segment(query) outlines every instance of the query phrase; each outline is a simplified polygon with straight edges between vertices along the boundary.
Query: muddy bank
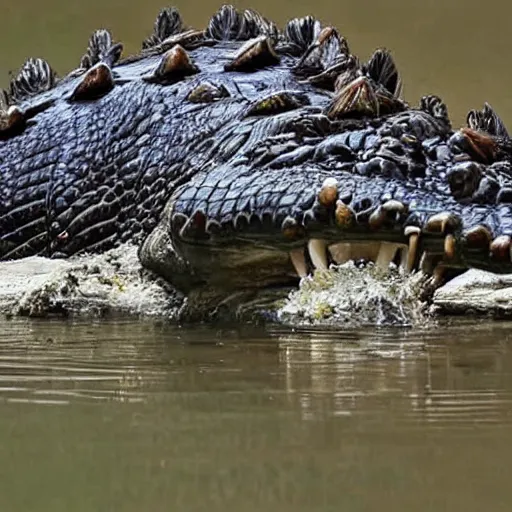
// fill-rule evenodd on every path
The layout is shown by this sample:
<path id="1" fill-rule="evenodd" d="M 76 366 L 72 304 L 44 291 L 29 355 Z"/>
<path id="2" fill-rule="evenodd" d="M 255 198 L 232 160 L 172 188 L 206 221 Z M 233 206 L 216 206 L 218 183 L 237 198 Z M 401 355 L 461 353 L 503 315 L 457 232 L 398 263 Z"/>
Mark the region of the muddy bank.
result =
<path id="1" fill-rule="evenodd" d="M 99 255 L 74 257 L 67 260 L 55 260 L 39 257 L 31 257 L 16 261 L 0 262 L 0 312 L 7 315 L 23 315 L 39 317 L 62 315 L 102 316 L 112 314 L 155 316 L 175 318 L 183 301 L 182 297 L 163 282 L 148 275 L 141 266 L 137 257 L 137 247 L 127 245 Z"/>
<path id="2" fill-rule="evenodd" d="M 421 301 L 425 280 L 421 275 L 404 276 L 395 271 L 385 275 L 373 267 L 359 268 L 350 263 L 336 269 L 319 273 L 302 281 L 300 287 L 279 303 L 277 313 L 278 319 L 286 324 L 307 325 L 350 326 L 363 324 L 380 325 L 425 325 L 436 314 L 452 314 L 504 316 L 512 316 L 512 275 L 498 276 L 481 271 L 471 270 L 446 284 L 435 292 L 432 303 L 428 305 Z M 127 315 L 157 316 L 177 321 L 184 302 L 183 297 L 160 279 L 156 279 L 142 268 L 137 257 L 137 247 L 127 245 L 99 255 L 74 257 L 68 260 L 53 260 L 37 256 L 9 262 L 0 262 L 0 315 L 53 316 L 88 316 Z"/>

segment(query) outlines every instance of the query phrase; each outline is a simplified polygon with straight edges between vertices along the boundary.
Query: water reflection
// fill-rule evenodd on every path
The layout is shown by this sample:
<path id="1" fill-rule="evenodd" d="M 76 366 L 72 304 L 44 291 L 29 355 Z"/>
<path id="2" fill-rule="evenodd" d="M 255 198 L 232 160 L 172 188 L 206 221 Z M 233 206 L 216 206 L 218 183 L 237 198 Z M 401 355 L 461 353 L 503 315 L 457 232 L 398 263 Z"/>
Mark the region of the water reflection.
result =
<path id="1" fill-rule="evenodd" d="M 319 419 L 326 416 L 351 416 L 355 414 L 378 416 L 378 412 L 387 413 L 392 409 L 398 423 L 461 424 L 475 424 L 481 422 L 510 422 L 512 407 L 512 356 L 510 350 L 510 337 L 506 327 L 488 327 L 469 336 L 464 327 L 446 328 L 441 341 L 436 332 L 391 331 L 343 334 L 310 333 L 306 342 L 303 334 L 292 334 L 281 338 L 281 361 L 286 367 L 286 390 L 293 395 L 304 419 Z M 489 339 L 497 341 L 488 344 Z"/>
<path id="2" fill-rule="evenodd" d="M 508 324 L 457 326 L 428 331 L 357 330 L 344 332 L 296 332 L 240 327 L 219 330 L 206 327 L 181 329 L 168 325 L 132 322 L 68 323 L 15 320 L 0 323 L 0 510 L 77 511 L 101 510 L 258 511 L 263 509 L 296 512 L 316 510 L 466 510 L 510 510 L 509 477 L 505 469 L 512 455 L 512 359 Z"/>
<path id="3" fill-rule="evenodd" d="M 0 399 L 7 403 L 30 403 L 54 405 L 66 405 L 76 402 L 146 403 L 166 394 L 187 394 L 191 397 L 221 393 L 234 395 L 272 393 L 275 401 L 271 407 L 298 412 L 304 421 L 358 415 L 378 419 L 392 411 L 398 423 L 421 423 L 442 424 L 509 421 L 512 402 L 512 359 L 508 327 L 494 324 L 468 332 L 464 326 L 446 327 L 442 339 L 434 330 L 371 330 L 282 332 L 276 329 L 268 334 L 256 329 L 242 330 L 182 329 L 149 323 L 69 324 L 12 321 L 5 324 L 0 339 Z"/>

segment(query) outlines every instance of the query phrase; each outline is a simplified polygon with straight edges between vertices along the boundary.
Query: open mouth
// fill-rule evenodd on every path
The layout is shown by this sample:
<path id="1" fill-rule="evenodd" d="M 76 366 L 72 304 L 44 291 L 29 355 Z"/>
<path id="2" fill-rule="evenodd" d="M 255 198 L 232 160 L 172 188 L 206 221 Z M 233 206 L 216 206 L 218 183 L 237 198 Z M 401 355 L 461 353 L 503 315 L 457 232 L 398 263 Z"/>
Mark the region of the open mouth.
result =
<path id="1" fill-rule="evenodd" d="M 186 270 L 168 272 L 167 277 L 179 287 L 190 286 L 192 273 L 197 282 L 208 283 L 221 288 L 259 288 L 291 284 L 318 269 L 327 269 L 331 263 L 341 264 L 349 260 L 372 261 L 384 271 L 393 262 L 406 272 L 419 270 L 432 275 L 440 285 L 447 270 L 461 271 L 471 267 L 483 268 L 499 273 L 512 271 L 510 235 L 494 235 L 490 222 L 498 222 L 495 209 L 483 207 L 476 211 L 453 200 L 448 202 L 435 195 L 422 195 L 413 190 L 394 185 L 395 196 L 386 196 L 387 181 L 377 177 L 370 181 L 362 177 L 343 175 L 339 178 L 326 177 L 313 195 L 308 190 L 314 190 L 313 186 L 293 191 L 292 177 L 282 176 L 288 185 L 282 195 L 274 189 L 275 198 L 279 195 L 282 207 L 270 211 L 268 205 L 279 201 L 267 196 L 267 208 L 258 209 L 253 203 L 253 213 L 234 216 L 220 212 L 214 217 L 197 209 L 190 216 L 174 210 L 183 206 L 178 200 L 167 209 L 169 231 L 166 236 L 165 248 L 172 247 L 173 257 L 186 262 Z M 145 243 L 151 245 L 155 240 L 162 244 L 161 232 L 156 231 Z M 294 194 L 296 208 L 285 206 Z M 369 198 L 372 187 L 379 202 Z M 503 215 L 507 215 L 508 207 L 504 206 Z"/>

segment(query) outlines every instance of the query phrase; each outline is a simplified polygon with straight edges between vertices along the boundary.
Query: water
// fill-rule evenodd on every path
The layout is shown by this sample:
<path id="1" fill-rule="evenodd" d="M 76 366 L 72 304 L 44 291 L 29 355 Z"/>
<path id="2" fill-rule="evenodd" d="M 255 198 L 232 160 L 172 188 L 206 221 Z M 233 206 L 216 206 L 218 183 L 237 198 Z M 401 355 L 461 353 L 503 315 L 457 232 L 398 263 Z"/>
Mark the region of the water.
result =
<path id="1" fill-rule="evenodd" d="M 510 510 L 512 495 L 508 470 L 512 456 L 512 337 L 509 324 L 453 325 L 430 331 L 385 330 L 353 330 L 342 332 L 293 332 L 286 330 L 242 327 L 227 329 L 202 327 L 181 329 L 169 325 L 130 321 L 81 322 L 77 323 L 13 320 L 0 323 L 0 511 L 136 511 L 147 510 L 200 511 L 283 511 Z"/>

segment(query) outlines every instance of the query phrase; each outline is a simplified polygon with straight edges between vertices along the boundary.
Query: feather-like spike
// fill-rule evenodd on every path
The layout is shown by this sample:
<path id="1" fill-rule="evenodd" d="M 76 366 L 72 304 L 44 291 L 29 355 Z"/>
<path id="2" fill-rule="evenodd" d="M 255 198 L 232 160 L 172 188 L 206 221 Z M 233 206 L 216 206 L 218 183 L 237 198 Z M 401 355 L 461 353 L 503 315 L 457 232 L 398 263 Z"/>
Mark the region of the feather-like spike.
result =
<path id="1" fill-rule="evenodd" d="M 56 74 L 45 60 L 38 58 L 31 58 L 27 60 L 18 73 L 11 81 L 10 86 L 10 96 L 13 103 L 18 103 L 30 97 L 42 92 L 50 90 L 55 84 L 56 80 Z"/>
<path id="2" fill-rule="evenodd" d="M 467 122 L 468 127 L 476 131 L 484 132 L 492 136 L 500 137 L 506 139 L 510 138 L 507 130 L 502 120 L 490 105 L 486 102 L 482 110 L 472 110 L 468 113 Z"/>
<path id="3" fill-rule="evenodd" d="M 371 57 L 366 66 L 366 74 L 377 83 L 381 84 L 392 95 L 396 98 L 400 98 L 402 94 L 402 81 L 396 65 L 390 52 L 385 49 L 377 49 Z"/>
<path id="4" fill-rule="evenodd" d="M 90 37 L 87 50 L 83 56 L 80 63 L 80 67 L 84 69 L 90 69 L 99 62 L 104 62 L 111 66 L 113 66 L 120 58 L 122 51 L 122 45 L 119 43 L 114 43 L 112 37 L 111 32 L 105 29 L 100 29 L 93 32 Z"/>
<path id="5" fill-rule="evenodd" d="M 170 8 L 166 8 L 161 10 L 156 19 L 154 25 L 153 34 L 144 40 L 142 44 L 142 49 L 148 49 L 158 45 L 167 38 L 182 32 L 184 28 L 181 16 L 179 12 L 176 8 L 172 7 Z"/>
<path id="6" fill-rule="evenodd" d="M 215 15 L 210 19 L 206 31 L 206 37 L 219 41 L 248 39 L 252 36 L 247 36 L 246 23 L 246 19 L 244 15 L 237 11 L 235 7 L 231 5 L 223 5 Z"/>
<path id="7" fill-rule="evenodd" d="M 442 122 L 449 128 L 451 127 L 451 122 L 449 118 L 448 110 L 446 104 L 438 96 L 434 95 L 429 95 L 427 96 L 423 96 L 420 101 L 420 109 L 429 114 L 436 119 Z"/>
<path id="8" fill-rule="evenodd" d="M 245 19 L 246 27 L 247 32 L 250 34 L 250 37 L 255 37 L 263 35 L 272 40 L 275 45 L 279 38 L 279 30 L 275 24 L 264 17 L 259 13 L 251 9 L 248 9 L 244 11 L 243 15 Z"/>
<path id="9" fill-rule="evenodd" d="M 289 21 L 285 27 L 284 36 L 286 50 L 294 55 L 302 55 L 318 37 L 322 28 L 320 22 L 311 16 L 307 16 L 302 18 L 296 18 Z"/>

